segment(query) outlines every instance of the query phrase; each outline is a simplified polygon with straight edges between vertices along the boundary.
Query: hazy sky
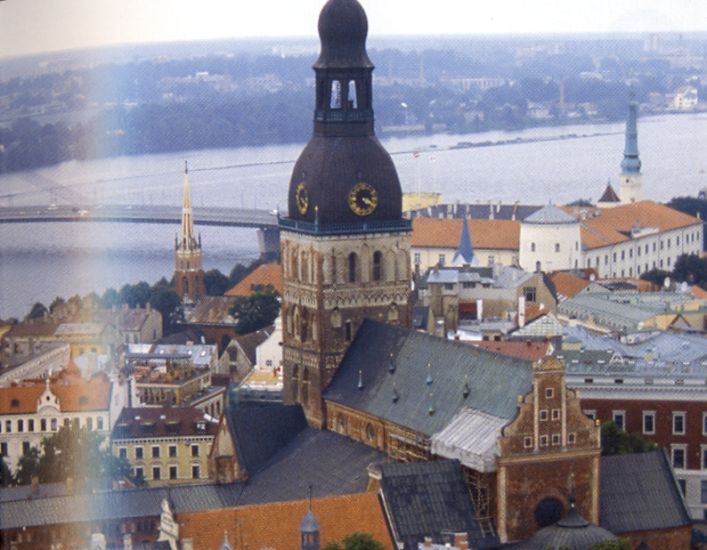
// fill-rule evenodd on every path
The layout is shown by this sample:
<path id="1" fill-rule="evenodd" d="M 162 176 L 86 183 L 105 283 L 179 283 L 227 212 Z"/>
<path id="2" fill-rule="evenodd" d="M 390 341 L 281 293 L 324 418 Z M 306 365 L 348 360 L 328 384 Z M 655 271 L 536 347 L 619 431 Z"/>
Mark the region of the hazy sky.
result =
<path id="1" fill-rule="evenodd" d="M 264 36 L 316 36 L 317 15 L 325 0 L 0 0 L 0 57 L 79 47 L 134 42 Z M 369 16 L 370 33 L 376 35 L 405 34 L 467 34 L 554 32 L 659 31 L 707 31 L 707 0 L 361 0 Z"/>

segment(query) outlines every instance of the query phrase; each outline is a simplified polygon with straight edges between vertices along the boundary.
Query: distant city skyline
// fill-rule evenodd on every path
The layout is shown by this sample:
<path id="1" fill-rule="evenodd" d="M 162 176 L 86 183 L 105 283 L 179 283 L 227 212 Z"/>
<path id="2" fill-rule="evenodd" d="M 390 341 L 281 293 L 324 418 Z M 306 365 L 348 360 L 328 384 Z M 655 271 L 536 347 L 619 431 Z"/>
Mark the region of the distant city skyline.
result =
<path id="1" fill-rule="evenodd" d="M 316 19 L 325 0 L 261 0 L 245 3 L 228 0 L 204 0 L 197 2 L 182 0 L 5 0 L 0 3 L 0 58 L 77 48 L 134 43 L 227 38 L 272 37 L 316 37 Z M 423 0 L 360 0 L 369 16 L 370 35 L 471 34 L 578 33 L 607 32 L 707 32 L 707 2 L 700 0 L 677 0 L 669 4 L 663 0 L 596 0 L 592 2 L 501 0 L 492 3 L 470 2 L 466 0 L 439 0 L 433 3 Z"/>

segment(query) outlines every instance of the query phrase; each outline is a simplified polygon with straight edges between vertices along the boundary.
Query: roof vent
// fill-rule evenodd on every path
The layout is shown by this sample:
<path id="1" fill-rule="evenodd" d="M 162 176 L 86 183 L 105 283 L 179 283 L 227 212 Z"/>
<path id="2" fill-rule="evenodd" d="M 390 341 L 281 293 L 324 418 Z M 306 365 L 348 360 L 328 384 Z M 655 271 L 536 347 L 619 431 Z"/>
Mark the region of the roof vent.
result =
<path id="1" fill-rule="evenodd" d="M 393 403 L 397 403 L 400 397 L 394 382 L 393 386 L 392 395 L 392 401 Z"/>
<path id="2" fill-rule="evenodd" d="M 363 370 L 359 369 L 359 375 L 357 387 L 361 391 L 364 387 L 363 379 L 362 375 L 362 371 Z"/>
<path id="3" fill-rule="evenodd" d="M 427 364 L 428 370 L 428 374 L 426 379 L 426 383 L 429 387 L 431 384 L 432 386 L 433 380 L 431 373 L 431 363 L 429 363 Z"/>

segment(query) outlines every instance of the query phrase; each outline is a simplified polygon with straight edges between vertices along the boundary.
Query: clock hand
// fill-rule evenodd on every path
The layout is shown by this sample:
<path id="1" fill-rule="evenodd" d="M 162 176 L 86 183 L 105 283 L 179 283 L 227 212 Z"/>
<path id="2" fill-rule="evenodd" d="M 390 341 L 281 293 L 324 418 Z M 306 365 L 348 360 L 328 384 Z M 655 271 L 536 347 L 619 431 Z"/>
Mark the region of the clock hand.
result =
<path id="1" fill-rule="evenodd" d="M 369 206 L 373 204 L 373 202 L 370 198 L 366 197 L 362 197 L 361 200 L 363 203 Z"/>

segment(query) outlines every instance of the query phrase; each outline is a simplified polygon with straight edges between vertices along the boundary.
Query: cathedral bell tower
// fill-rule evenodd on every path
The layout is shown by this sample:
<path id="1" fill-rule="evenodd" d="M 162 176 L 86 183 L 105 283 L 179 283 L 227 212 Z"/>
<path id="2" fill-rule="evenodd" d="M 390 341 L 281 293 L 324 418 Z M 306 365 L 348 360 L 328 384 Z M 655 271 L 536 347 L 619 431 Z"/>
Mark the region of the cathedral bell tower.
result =
<path id="1" fill-rule="evenodd" d="M 204 276 L 202 260 L 201 238 L 195 236 L 192 211 L 187 163 L 185 162 L 183 189 L 183 200 L 180 233 L 175 238 L 175 271 L 174 276 L 176 293 L 181 297 L 184 304 L 193 304 L 205 295 Z"/>
<path id="2" fill-rule="evenodd" d="M 318 26 L 322 51 L 314 66 L 316 85 L 313 135 L 294 166 L 288 194 L 288 216 L 280 220 L 284 292 L 282 299 L 284 372 L 284 398 L 286 403 L 301 403 L 310 424 L 318 428 L 325 424 L 322 396 L 363 319 L 370 318 L 396 324 L 410 325 L 410 222 L 402 217 L 402 191 L 392 159 L 375 137 L 372 101 L 372 65 L 365 48 L 368 27 L 365 12 L 356 0 L 329 0 L 321 11 Z"/>

